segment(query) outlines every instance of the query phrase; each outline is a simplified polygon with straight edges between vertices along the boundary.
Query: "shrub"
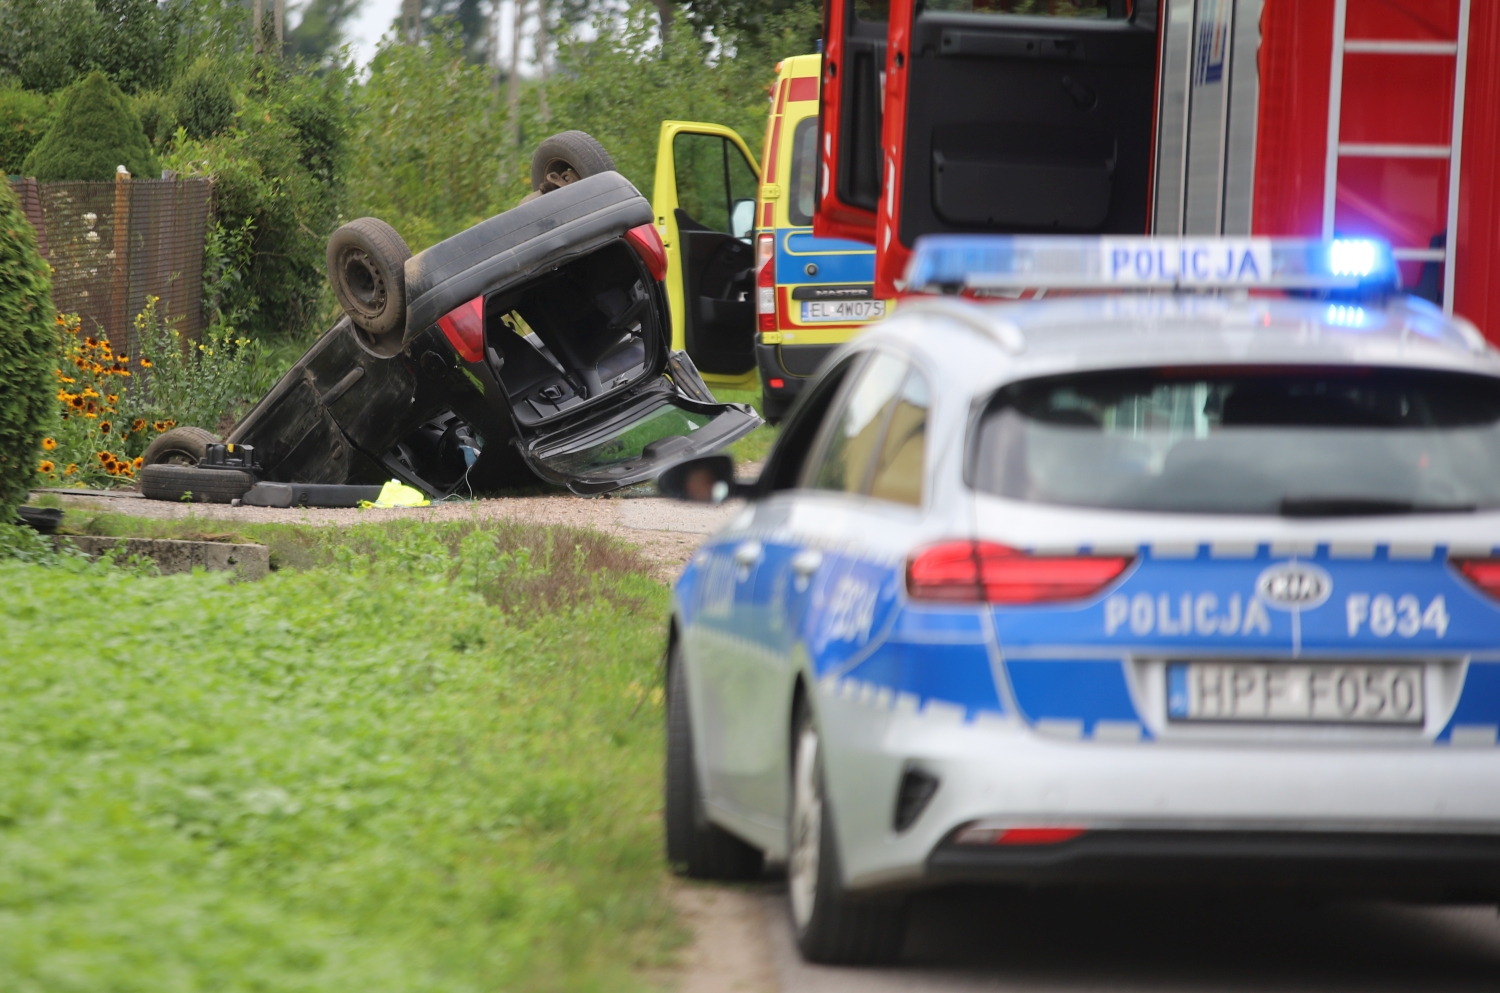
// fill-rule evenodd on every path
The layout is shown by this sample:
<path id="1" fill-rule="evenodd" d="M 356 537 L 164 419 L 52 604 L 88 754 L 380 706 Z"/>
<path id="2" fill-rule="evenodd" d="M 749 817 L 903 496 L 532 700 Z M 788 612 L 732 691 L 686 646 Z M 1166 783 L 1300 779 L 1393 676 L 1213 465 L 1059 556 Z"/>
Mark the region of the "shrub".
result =
<path id="1" fill-rule="evenodd" d="M 144 131 L 151 148 L 158 152 L 164 149 L 174 135 L 178 125 L 175 101 L 169 96 L 156 91 L 148 91 L 136 95 L 131 102 Z"/>
<path id="2" fill-rule="evenodd" d="M 160 166 L 135 113 L 122 93 L 103 73 L 96 71 L 62 95 L 55 123 L 24 161 L 22 171 L 43 181 L 87 180 L 103 181 L 113 179 L 118 165 L 122 164 L 137 178 L 154 178 L 160 174 Z"/>
<path id="3" fill-rule="evenodd" d="M 51 102 L 45 95 L 16 88 L 0 88 L 0 174 L 9 175 L 19 174 L 25 157 L 44 136 L 53 122 L 53 110 Z"/>
<path id="4" fill-rule="evenodd" d="M 188 137 L 201 140 L 227 131 L 233 126 L 236 108 L 229 80 L 222 70 L 213 61 L 200 57 L 174 87 L 176 123 L 185 129 Z"/>
<path id="5" fill-rule="evenodd" d="M 0 182 L 0 385 L 0 498 L 0 522 L 9 522 L 34 481 L 42 439 L 53 418 L 51 399 L 52 360 L 56 349 L 49 269 L 38 251 L 36 237 L 8 183 Z"/>

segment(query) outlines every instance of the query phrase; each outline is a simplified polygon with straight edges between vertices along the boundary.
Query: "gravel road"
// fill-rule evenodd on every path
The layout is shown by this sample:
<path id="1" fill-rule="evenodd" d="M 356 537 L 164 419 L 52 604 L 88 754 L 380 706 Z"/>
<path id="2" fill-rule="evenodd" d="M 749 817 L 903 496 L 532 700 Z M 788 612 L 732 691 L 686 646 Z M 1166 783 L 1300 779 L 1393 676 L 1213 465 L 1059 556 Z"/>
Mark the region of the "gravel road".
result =
<path id="1" fill-rule="evenodd" d="M 975 891 L 926 896 L 916 901 L 901 964 L 879 970 L 809 966 L 796 955 L 781 885 L 767 884 L 757 889 L 718 888 L 718 913 L 690 922 L 718 930 L 699 939 L 700 946 L 737 933 L 745 946 L 734 959 L 719 958 L 739 974 L 718 976 L 699 958 L 692 959 L 685 993 L 743 990 L 747 993 L 1078 993 L 1083 990 L 1122 993 L 1287 993 L 1471 993 L 1500 990 L 1500 920 L 1495 907 L 1419 907 L 1374 903 L 1333 903 L 1317 906 L 1222 897 L 1215 899 L 1086 894 L 1025 896 Z M 773 968 L 743 965 L 758 958 L 746 950 L 758 950 Z"/>

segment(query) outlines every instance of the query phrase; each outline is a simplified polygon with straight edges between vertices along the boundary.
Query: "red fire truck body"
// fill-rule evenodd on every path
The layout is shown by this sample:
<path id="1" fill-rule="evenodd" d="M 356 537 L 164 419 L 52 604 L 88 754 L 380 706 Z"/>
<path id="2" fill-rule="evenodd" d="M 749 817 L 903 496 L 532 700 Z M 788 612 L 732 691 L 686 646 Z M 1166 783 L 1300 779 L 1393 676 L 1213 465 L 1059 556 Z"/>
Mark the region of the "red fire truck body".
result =
<path id="1" fill-rule="evenodd" d="M 1376 236 L 1392 243 L 1406 288 L 1475 323 L 1491 340 L 1500 341 L 1500 24 L 1500 1 L 1486 0 L 918 0 L 826 0 L 819 190 L 815 234 L 871 241 L 877 249 L 876 296 L 899 291 L 912 244 L 919 235 L 952 232 L 1167 235 Z"/>

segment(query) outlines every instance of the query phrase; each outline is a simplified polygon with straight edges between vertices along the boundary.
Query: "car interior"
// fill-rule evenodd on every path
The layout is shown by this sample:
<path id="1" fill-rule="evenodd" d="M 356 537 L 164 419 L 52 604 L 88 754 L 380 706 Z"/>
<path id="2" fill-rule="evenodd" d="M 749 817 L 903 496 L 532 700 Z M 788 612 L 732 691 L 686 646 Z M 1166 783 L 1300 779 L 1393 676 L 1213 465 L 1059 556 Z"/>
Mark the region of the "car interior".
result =
<path id="1" fill-rule="evenodd" d="M 485 300 L 486 348 L 508 397 L 519 426 L 535 426 L 588 400 L 633 384 L 651 371 L 652 358 L 659 351 L 659 333 L 648 288 L 637 262 L 623 243 L 615 242 L 513 291 L 494 294 Z"/>

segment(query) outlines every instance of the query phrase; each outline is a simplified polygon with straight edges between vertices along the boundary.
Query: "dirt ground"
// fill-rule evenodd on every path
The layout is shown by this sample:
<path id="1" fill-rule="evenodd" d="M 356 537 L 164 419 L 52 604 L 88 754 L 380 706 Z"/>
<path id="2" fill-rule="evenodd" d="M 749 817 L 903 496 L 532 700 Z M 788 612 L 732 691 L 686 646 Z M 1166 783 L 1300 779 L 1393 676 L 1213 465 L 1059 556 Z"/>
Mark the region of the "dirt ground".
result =
<path id="1" fill-rule="evenodd" d="M 248 523 L 346 524 L 402 518 L 434 521 L 513 518 L 536 523 L 592 528 L 631 543 L 659 567 L 662 579 L 674 578 L 704 538 L 726 524 L 742 506 L 737 500 L 715 506 L 682 503 L 657 497 L 578 497 L 565 494 L 452 501 L 421 508 L 362 509 L 348 508 L 294 508 L 234 507 L 223 504 L 187 504 L 149 500 L 129 491 L 81 493 L 48 490 L 59 497 L 65 509 L 169 519 L 193 518 Z"/>

